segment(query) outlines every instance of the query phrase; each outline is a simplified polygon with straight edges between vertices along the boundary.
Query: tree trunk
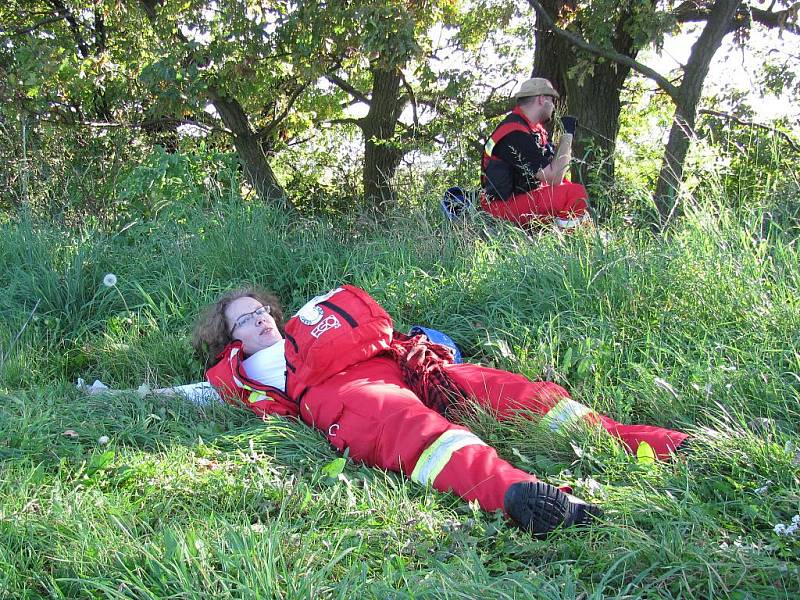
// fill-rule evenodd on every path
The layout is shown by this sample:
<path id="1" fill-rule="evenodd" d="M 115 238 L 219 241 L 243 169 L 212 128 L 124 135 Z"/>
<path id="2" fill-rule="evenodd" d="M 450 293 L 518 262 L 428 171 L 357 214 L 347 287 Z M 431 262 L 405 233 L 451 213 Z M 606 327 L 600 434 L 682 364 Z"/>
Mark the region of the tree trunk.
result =
<path id="1" fill-rule="evenodd" d="M 209 98 L 226 126 L 233 133 L 233 143 L 244 169 L 245 177 L 263 202 L 275 201 L 287 208 L 288 202 L 285 192 L 278 182 L 272 169 L 267 161 L 260 142 L 252 130 L 246 115 L 242 107 L 236 99 L 222 96 L 215 88 L 209 88 Z"/>
<path id="2" fill-rule="evenodd" d="M 609 183 L 614 180 L 614 156 L 616 140 L 619 131 L 621 106 L 620 98 L 622 86 L 630 71 L 629 67 L 608 61 L 594 60 L 593 73 L 586 73 L 582 77 L 570 76 L 570 71 L 576 67 L 581 54 L 574 48 L 569 40 L 555 34 L 541 20 L 537 18 L 533 76 L 548 78 L 561 94 L 566 103 L 568 113 L 577 116 L 579 124 L 573 147 L 573 155 L 580 160 L 573 162 L 572 179 L 586 183 L 589 179 L 590 166 L 596 161 L 602 161 L 599 171 L 604 182 Z M 634 58 L 638 52 L 633 40 L 624 29 L 625 18 L 621 17 L 617 23 L 612 45 L 617 52 Z M 564 0 L 546 0 L 541 3 L 545 10 L 555 18 L 566 4 Z M 573 25 L 580 31 L 582 25 L 578 22 Z"/>
<path id="3" fill-rule="evenodd" d="M 684 76 L 678 92 L 675 114 L 664 156 L 655 194 L 655 201 L 660 221 L 657 225 L 657 229 L 663 231 L 678 211 L 678 191 L 682 180 L 683 168 L 695 122 L 697 108 L 711 60 L 720 46 L 724 37 L 730 30 L 730 24 L 736 13 L 741 0 L 716 0 L 702 33 L 692 48 L 689 59 L 684 69 Z"/>
<path id="4" fill-rule="evenodd" d="M 579 127 L 573 147 L 573 156 L 580 160 L 574 163 L 574 172 L 578 181 L 587 182 L 589 178 L 589 170 L 593 163 L 600 162 L 599 171 L 601 180 L 606 183 L 614 182 L 614 156 L 617 136 L 619 131 L 621 107 L 621 88 L 630 71 L 629 68 L 606 61 L 594 65 L 594 73 L 584 77 L 583 81 L 576 79 L 567 80 L 568 112 L 578 117 Z"/>
<path id="5" fill-rule="evenodd" d="M 207 91 L 210 100 L 219 114 L 224 124 L 232 133 L 234 146 L 244 169 L 245 177 L 263 202 L 276 201 L 286 208 L 290 206 L 285 191 L 278 182 L 272 169 L 267 160 L 260 142 L 250 126 L 246 113 L 240 103 L 234 98 L 225 96 L 215 86 L 210 86 Z M 140 0 L 140 4 L 152 25 L 157 27 L 157 6 L 161 4 L 161 0 Z M 189 41 L 176 25 L 172 34 L 184 44 L 188 45 Z M 186 66 L 195 60 L 191 58 Z"/>
<path id="6" fill-rule="evenodd" d="M 402 110 L 402 104 L 399 93 L 401 80 L 400 68 L 385 68 L 374 66 L 371 69 L 373 80 L 369 112 L 359 123 L 365 140 L 363 177 L 364 195 L 367 202 L 377 206 L 388 204 L 394 201 L 394 196 L 391 181 L 402 157 L 402 152 L 394 138 L 396 124 Z"/>
<path id="7" fill-rule="evenodd" d="M 548 79 L 561 94 L 564 99 L 567 93 L 567 72 L 575 63 L 575 54 L 569 41 L 557 35 L 544 24 L 538 17 L 535 26 L 535 37 L 534 62 L 531 77 L 542 77 Z M 565 0 L 544 0 L 540 3 L 550 15 L 557 16 L 565 4 Z"/>

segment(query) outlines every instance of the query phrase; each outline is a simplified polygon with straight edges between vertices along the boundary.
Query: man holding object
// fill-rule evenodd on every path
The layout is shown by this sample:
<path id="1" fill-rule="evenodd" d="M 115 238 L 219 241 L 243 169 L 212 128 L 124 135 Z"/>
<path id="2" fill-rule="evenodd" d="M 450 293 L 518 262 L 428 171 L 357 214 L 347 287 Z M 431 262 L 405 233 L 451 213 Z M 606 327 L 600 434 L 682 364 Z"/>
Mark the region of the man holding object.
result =
<path id="1" fill-rule="evenodd" d="M 549 81 L 542 78 L 531 78 L 524 82 L 515 96 L 517 103 L 514 109 L 500 124 L 486 142 L 482 162 L 482 208 L 494 216 L 520 224 L 553 222 L 558 228 L 571 229 L 588 219 L 586 190 L 583 186 L 564 179 L 571 157 L 571 146 L 578 120 L 571 115 L 560 118 L 564 129 L 556 149 L 549 142 L 545 125 L 552 119 L 558 94 Z"/>

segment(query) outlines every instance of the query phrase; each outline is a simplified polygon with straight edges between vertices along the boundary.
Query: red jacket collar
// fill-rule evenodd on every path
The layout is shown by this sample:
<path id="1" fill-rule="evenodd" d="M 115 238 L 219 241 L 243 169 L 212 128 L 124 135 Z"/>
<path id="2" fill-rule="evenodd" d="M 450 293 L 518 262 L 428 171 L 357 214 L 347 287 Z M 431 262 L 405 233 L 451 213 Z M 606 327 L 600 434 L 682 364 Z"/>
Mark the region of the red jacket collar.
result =
<path id="1" fill-rule="evenodd" d="M 545 129 L 541 123 L 535 123 L 528 118 L 518 105 L 512 111 L 512 113 L 522 118 L 530 129 L 534 132 L 546 133 Z"/>
<path id="2" fill-rule="evenodd" d="M 243 343 L 239 340 L 233 340 L 219 352 L 215 358 L 215 364 L 224 358 L 230 355 L 233 348 L 238 348 L 241 353 Z"/>

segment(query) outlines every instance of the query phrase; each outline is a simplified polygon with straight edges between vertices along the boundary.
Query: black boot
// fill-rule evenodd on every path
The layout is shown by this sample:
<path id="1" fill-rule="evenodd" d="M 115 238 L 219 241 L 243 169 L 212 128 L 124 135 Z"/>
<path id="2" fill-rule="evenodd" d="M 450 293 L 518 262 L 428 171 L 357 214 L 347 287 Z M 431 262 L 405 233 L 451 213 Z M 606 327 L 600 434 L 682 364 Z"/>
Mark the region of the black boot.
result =
<path id="1" fill-rule="evenodd" d="M 510 486 L 504 497 L 505 512 L 512 518 L 519 527 L 537 536 L 542 536 L 559 527 L 579 526 L 588 524 L 602 516 L 602 510 L 596 505 L 588 503 L 562 491 L 549 484 L 538 482 L 519 482 Z"/>

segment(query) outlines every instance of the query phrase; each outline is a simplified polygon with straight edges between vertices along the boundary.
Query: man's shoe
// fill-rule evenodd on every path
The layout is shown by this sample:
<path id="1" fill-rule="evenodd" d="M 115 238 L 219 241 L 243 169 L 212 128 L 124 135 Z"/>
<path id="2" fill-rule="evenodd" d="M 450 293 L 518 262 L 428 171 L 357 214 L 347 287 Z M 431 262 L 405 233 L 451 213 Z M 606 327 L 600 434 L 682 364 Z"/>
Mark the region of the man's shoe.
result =
<path id="1" fill-rule="evenodd" d="M 521 482 L 511 485 L 504 496 L 504 510 L 519 527 L 536 536 L 544 536 L 559 527 L 565 527 L 586 525 L 603 516 L 602 510 L 596 505 L 588 503 L 562 491 L 548 483 L 538 482 Z"/>
<path id="2" fill-rule="evenodd" d="M 580 215 L 577 215 L 571 218 L 562 218 L 558 217 L 554 218 L 553 222 L 557 229 L 564 232 L 574 231 L 581 227 L 586 227 L 591 228 L 594 224 L 589 214 L 587 212 Z"/>

